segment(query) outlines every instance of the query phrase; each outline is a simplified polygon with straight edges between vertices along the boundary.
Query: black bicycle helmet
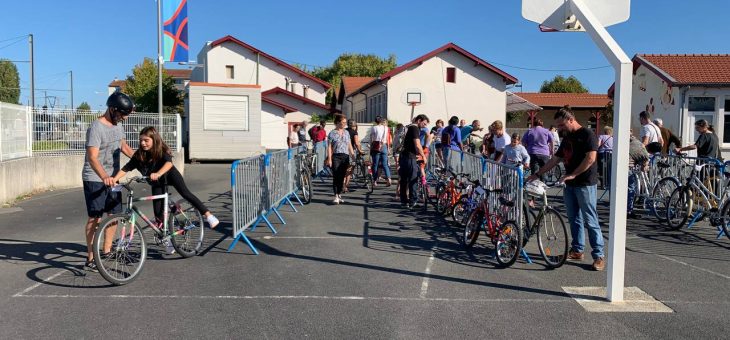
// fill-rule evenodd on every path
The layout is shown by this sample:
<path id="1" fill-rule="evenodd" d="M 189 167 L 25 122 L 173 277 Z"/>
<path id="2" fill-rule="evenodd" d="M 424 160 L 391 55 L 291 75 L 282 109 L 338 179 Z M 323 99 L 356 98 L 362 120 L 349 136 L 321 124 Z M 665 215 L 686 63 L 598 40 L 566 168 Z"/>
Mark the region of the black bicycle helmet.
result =
<path id="1" fill-rule="evenodd" d="M 107 107 L 113 108 L 120 112 L 120 113 L 124 115 L 128 115 L 134 112 L 135 106 L 133 102 L 129 96 L 121 92 L 115 92 L 109 96 L 106 103 Z"/>

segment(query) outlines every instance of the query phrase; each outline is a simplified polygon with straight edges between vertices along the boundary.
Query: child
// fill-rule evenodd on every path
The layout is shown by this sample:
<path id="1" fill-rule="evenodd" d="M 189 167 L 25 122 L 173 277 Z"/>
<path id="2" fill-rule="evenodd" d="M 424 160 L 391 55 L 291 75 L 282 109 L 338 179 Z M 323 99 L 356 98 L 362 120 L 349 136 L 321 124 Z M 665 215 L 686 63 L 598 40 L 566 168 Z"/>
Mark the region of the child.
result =
<path id="1" fill-rule="evenodd" d="M 522 164 L 525 168 L 529 168 L 530 158 L 528 153 L 525 147 L 520 144 L 521 137 L 518 133 L 514 133 L 511 137 L 511 143 L 505 146 L 503 153 L 502 162 L 506 164 Z"/>
<path id="2" fill-rule="evenodd" d="M 172 185 L 181 196 L 189 202 L 199 211 L 203 214 L 211 228 L 215 228 L 220 222 L 199 199 L 189 191 L 180 172 L 173 165 L 168 146 L 164 143 L 154 127 L 149 126 L 143 129 L 140 133 L 139 139 L 140 143 L 140 147 L 133 155 L 130 160 L 114 177 L 114 184 L 128 172 L 136 169 L 144 176 L 149 177 L 153 195 L 160 195 L 165 193 L 165 188 L 167 184 Z M 161 198 L 153 201 L 154 212 L 158 222 L 161 223 L 163 216 L 163 206 L 164 202 Z"/>

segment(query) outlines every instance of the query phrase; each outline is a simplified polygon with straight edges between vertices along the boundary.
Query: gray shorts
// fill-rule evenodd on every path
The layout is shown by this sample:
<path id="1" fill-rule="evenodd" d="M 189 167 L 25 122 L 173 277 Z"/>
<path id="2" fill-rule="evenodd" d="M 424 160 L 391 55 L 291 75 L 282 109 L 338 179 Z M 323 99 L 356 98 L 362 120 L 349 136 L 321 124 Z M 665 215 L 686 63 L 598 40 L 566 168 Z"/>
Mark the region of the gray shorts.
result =
<path id="1" fill-rule="evenodd" d="M 110 187 L 101 182 L 84 181 L 83 184 L 84 194 L 88 216 L 98 218 L 102 217 L 104 213 L 113 214 L 122 212 L 121 192 L 112 192 Z"/>

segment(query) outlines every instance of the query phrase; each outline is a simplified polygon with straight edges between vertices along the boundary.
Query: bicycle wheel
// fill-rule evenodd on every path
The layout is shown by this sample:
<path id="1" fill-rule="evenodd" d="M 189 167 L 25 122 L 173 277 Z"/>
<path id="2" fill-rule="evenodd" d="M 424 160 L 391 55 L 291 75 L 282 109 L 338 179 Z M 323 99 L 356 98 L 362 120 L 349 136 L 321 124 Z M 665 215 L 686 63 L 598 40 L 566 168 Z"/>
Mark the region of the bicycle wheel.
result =
<path id="1" fill-rule="evenodd" d="M 445 190 L 445 188 L 439 193 L 438 193 L 436 205 L 436 211 L 441 214 L 447 213 L 446 212 L 451 201 L 451 195 L 449 191 Z"/>
<path id="2" fill-rule="evenodd" d="M 420 201 L 421 199 L 422 207 L 422 211 L 425 212 L 428 210 L 429 197 L 428 186 L 427 184 L 420 183 L 419 186 L 419 192 L 418 190 L 419 196 Z"/>
<path id="3" fill-rule="evenodd" d="M 311 203 L 312 197 L 312 191 L 311 174 L 306 168 L 302 168 L 300 172 L 299 179 L 299 188 L 298 190 L 302 200 L 302 203 L 307 204 Z"/>
<path id="4" fill-rule="evenodd" d="M 680 184 L 676 178 L 672 177 L 666 177 L 657 182 L 653 189 L 652 194 L 651 203 L 649 207 L 658 221 L 663 222 L 666 220 L 666 211 L 669 200 L 672 193 Z"/>
<path id="5" fill-rule="evenodd" d="M 667 225 L 670 230 L 678 230 L 686 223 L 688 218 L 691 214 L 693 204 L 691 191 L 685 187 L 679 187 L 673 191 L 667 204 L 666 213 L 666 221 Z"/>
<path id="6" fill-rule="evenodd" d="M 452 214 L 451 214 L 453 221 L 458 223 L 463 224 L 468 217 L 471 212 L 469 210 L 469 201 L 467 197 L 462 197 L 452 210 Z"/>
<path id="7" fill-rule="evenodd" d="M 171 239 L 173 247 L 181 257 L 186 258 L 197 255 L 202 250 L 204 235 L 204 221 L 200 212 L 188 202 L 181 198 L 176 205 L 182 210 L 171 216 L 169 226 L 172 235 Z"/>
<path id="8" fill-rule="evenodd" d="M 537 232 L 538 240 L 538 245 L 542 257 L 545 261 L 548 267 L 553 268 L 557 268 L 563 265 L 566 261 L 569 248 L 569 242 L 566 227 L 561 215 L 555 209 L 548 208 L 543 215 L 539 224 Z"/>
<path id="9" fill-rule="evenodd" d="M 124 285 L 136 279 L 141 272 L 147 255 L 146 243 L 140 227 L 130 219 L 130 214 L 116 214 L 107 217 L 100 224 L 95 233 L 92 248 L 96 265 L 103 278 L 114 285 Z M 106 246 L 110 250 L 105 253 Z"/>
<path id="10" fill-rule="evenodd" d="M 522 241 L 522 229 L 516 225 L 513 221 L 507 221 L 497 228 L 495 251 L 498 264 L 503 267 L 508 267 L 514 264 L 520 253 Z"/>
<path id="11" fill-rule="evenodd" d="M 374 189 L 374 180 L 372 174 L 370 174 L 368 173 L 365 177 L 364 182 L 365 180 L 365 185 L 368 193 L 373 193 Z"/>
<path id="12" fill-rule="evenodd" d="M 730 201 L 726 200 L 721 211 L 721 214 L 719 218 L 719 222 L 723 231 L 725 235 L 729 240 L 730 238 Z"/>
<path id="13" fill-rule="evenodd" d="M 546 184 L 551 186 L 558 182 L 562 176 L 562 170 L 560 166 L 561 165 L 555 165 L 551 170 L 544 174 L 544 181 Z"/>
<path id="14" fill-rule="evenodd" d="M 473 246 L 477 239 L 483 222 L 483 218 L 482 214 L 475 212 L 468 217 L 466 224 L 465 222 L 464 231 L 460 240 L 465 248 L 469 248 Z"/>

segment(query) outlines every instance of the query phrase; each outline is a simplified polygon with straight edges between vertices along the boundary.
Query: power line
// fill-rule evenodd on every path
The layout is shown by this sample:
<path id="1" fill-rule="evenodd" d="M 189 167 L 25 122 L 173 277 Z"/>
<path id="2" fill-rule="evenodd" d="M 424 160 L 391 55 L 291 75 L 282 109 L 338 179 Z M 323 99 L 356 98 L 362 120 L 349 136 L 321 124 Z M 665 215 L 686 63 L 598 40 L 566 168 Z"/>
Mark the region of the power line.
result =
<path id="1" fill-rule="evenodd" d="M 489 63 L 505 67 L 508 67 L 523 70 L 533 71 L 548 72 L 561 72 L 584 71 L 595 70 L 599 69 L 609 68 L 613 67 L 609 65 L 584 68 L 568 69 L 544 69 L 532 68 L 510 65 L 491 61 L 487 61 Z"/>
<path id="2" fill-rule="evenodd" d="M 0 43 L 7 41 L 14 40 L 16 39 L 28 37 L 27 33 L 26 35 L 16 36 L 18 37 L 9 38 L 1 40 L 0 39 Z"/>
<path id="3" fill-rule="evenodd" d="M 5 49 L 3 48 L 9 47 L 13 45 L 23 41 L 25 37 L 23 37 L 11 43 L 0 47 L 0 49 Z"/>
<path id="4" fill-rule="evenodd" d="M 72 90 L 66 89 L 61 89 L 41 88 L 35 88 L 35 91 L 58 91 L 69 92 Z M 0 86 L 0 89 L 4 89 L 21 90 L 30 90 L 30 88 L 24 87 L 8 87 Z"/>

